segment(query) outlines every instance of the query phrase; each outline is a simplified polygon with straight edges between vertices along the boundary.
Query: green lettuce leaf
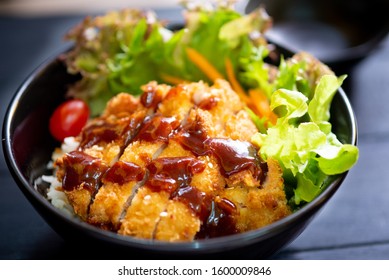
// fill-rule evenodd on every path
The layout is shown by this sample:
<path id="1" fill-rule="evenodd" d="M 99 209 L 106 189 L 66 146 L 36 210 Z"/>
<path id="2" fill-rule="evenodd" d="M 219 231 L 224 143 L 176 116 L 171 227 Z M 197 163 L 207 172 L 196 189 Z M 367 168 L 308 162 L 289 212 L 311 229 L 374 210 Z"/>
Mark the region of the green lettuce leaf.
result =
<path id="1" fill-rule="evenodd" d="M 74 74 L 81 74 L 82 79 L 69 89 L 68 95 L 82 98 L 88 102 L 92 115 L 97 115 L 101 113 L 107 101 L 116 94 L 122 92 L 127 92 L 138 96 L 141 92 L 141 86 L 152 80 L 159 80 L 158 72 L 154 71 L 158 63 L 158 59 L 163 58 L 164 40 L 164 28 L 161 23 L 157 21 L 155 15 L 132 9 L 128 9 L 109 13 L 94 18 L 88 17 L 79 25 L 70 31 L 66 38 L 75 42 L 74 48 L 66 54 L 63 58 L 67 66 L 68 72 Z"/>
<path id="2" fill-rule="evenodd" d="M 310 117 L 312 121 L 317 123 L 323 121 L 328 121 L 330 117 L 329 111 L 331 104 L 331 102 L 337 90 L 341 85 L 346 77 L 346 74 L 338 78 L 333 75 L 323 75 L 319 82 L 317 86 L 313 97 L 309 104 L 308 111 Z"/>
<path id="3" fill-rule="evenodd" d="M 275 91 L 271 98 L 271 109 L 283 108 L 282 113 L 275 126 L 269 128 L 266 133 L 259 132 L 253 136 L 252 140 L 260 149 L 260 154 L 263 159 L 271 158 L 278 159 L 285 174 L 290 174 L 294 179 L 290 180 L 295 182 L 294 193 L 292 200 L 293 204 L 298 205 L 302 202 L 310 202 L 325 188 L 330 176 L 340 174 L 350 169 L 357 162 L 359 153 L 358 147 L 348 144 L 342 144 L 331 131 L 331 124 L 327 122 L 328 118 L 331 99 L 345 77 L 338 78 L 324 75 L 320 80 L 311 101 L 301 92 L 282 89 Z"/>
<path id="4" fill-rule="evenodd" d="M 92 115 L 98 115 L 103 109 L 106 102 L 117 93 L 126 92 L 135 95 L 141 94 L 141 86 L 151 81 L 169 83 L 168 76 L 176 80 L 213 82 L 188 58 L 186 49 L 191 47 L 207 59 L 222 75 L 226 78 L 226 59 L 230 61 L 238 77 L 242 60 L 247 66 L 261 61 L 258 65 L 248 66 L 264 73 L 268 71 L 262 68 L 264 55 L 257 56 L 259 52 L 266 54 L 267 43 L 264 39 L 263 34 L 270 25 L 270 19 L 263 9 L 258 9 L 247 15 L 241 15 L 230 7 L 222 5 L 216 5 L 213 10 L 203 7 L 187 8 L 185 14 L 186 25 L 181 29 L 173 32 L 166 29 L 161 21 L 152 14 L 133 9 L 124 10 L 93 18 L 88 18 L 68 34 L 67 39 L 75 41 L 75 47 L 63 57 L 70 74 L 81 74 L 82 79 L 69 90 L 69 95 L 81 98 L 87 101 L 91 107 Z M 256 33 L 255 39 L 250 35 Z"/>
<path id="5" fill-rule="evenodd" d="M 260 8 L 247 15 L 242 15 L 227 6 L 217 5 L 211 9 L 200 7 L 193 8 L 186 7 L 185 14 L 186 25 L 175 32 L 166 29 L 163 23 L 150 13 L 132 9 L 113 12 L 94 18 L 87 18 L 68 34 L 68 39 L 75 41 L 75 47 L 63 57 L 69 73 L 80 74 L 81 79 L 70 88 L 67 94 L 87 100 L 93 116 L 100 114 L 110 98 L 121 91 L 136 95 L 141 94 L 141 86 L 151 81 L 169 83 L 168 77 L 178 80 L 212 82 L 189 58 L 186 51 L 189 48 L 196 50 L 220 73 L 226 78 L 226 60 L 231 62 L 234 73 L 240 84 L 245 90 L 258 89 L 265 93 L 270 101 L 270 108 L 279 116 L 275 125 L 269 124 L 265 118 L 258 116 L 250 109 L 246 109 L 259 131 L 251 140 L 260 147 L 260 156 L 265 159 L 272 158 L 277 159 L 284 171 L 285 189 L 291 199 L 291 205 L 300 205 L 313 199 L 327 186 L 333 177 L 350 169 L 358 159 L 358 148 L 348 144 L 342 144 L 332 132 L 329 113 L 332 100 L 346 76 L 336 77 L 328 67 L 309 54 L 303 52 L 295 54 L 291 59 L 282 57 L 279 67 L 269 64 L 271 49 L 265 39 L 264 33 L 271 25 L 271 20 L 264 10 Z"/>

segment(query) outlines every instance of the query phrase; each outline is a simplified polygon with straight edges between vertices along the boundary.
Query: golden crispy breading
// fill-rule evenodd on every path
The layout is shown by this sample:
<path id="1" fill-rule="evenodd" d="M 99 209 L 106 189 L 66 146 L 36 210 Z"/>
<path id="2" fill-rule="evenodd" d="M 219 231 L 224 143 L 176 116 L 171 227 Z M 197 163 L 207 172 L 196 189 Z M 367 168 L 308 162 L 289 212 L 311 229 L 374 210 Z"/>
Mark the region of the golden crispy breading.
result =
<path id="1" fill-rule="evenodd" d="M 160 220 L 158 223 L 155 234 L 155 239 L 157 240 L 174 242 L 177 241 L 192 241 L 197 233 L 200 229 L 200 221 L 198 216 L 190 210 L 186 204 L 174 200 L 170 200 L 166 207 L 165 211 L 160 213 Z"/>
<path id="2" fill-rule="evenodd" d="M 139 188 L 128 210 L 126 215 L 122 221 L 122 225 L 120 231 L 129 233 L 133 236 L 142 237 L 143 233 L 139 236 L 137 235 L 142 227 L 147 227 L 147 234 L 155 232 L 155 239 L 166 238 L 162 240 L 166 240 L 171 234 L 169 238 L 173 240 L 177 234 L 175 233 L 177 227 L 183 228 L 188 227 L 188 221 L 192 221 L 189 224 L 199 224 L 199 219 L 185 206 L 186 211 L 181 211 L 180 215 L 176 214 L 177 209 L 182 209 L 183 207 L 175 205 L 179 202 L 173 202 L 170 198 L 174 189 L 167 188 L 166 190 L 161 186 L 156 186 L 158 190 L 154 190 L 146 181 L 145 186 Z M 167 146 L 156 158 L 156 160 L 161 159 L 194 158 L 190 151 L 185 150 L 178 142 L 171 140 Z M 147 203 L 152 203 L 159 206 L 146 209 L 144 205 L 140 206 L 143 202 L 140 202 L 145 193 L 149 194 Z M 185 236 L 186 240 L 192 240 L 194 237 L 197 231 L 191 231 L 188 229 Z M 174 216 L 174 223 L 171 223 L 170 220 L 159 221 L 164 217 L 171 217 Z M 159 227 L 163 227 L 166 232 L 166 235 L 161 235 Z M 138 219 L 143 215 L 147 222 L 145 226 L 145 221 Z M 135 213 L 136 218 L 132 217 Z M 164 184 L 162 180 L 160 184 Z M 152 219 L 147 218 L 152 216 Z"/>
<path id="3" fill-rule="evenodd" d="M 257 154 L 258 150 L 249 142 L 257 130 L 239 97 L 225 80 L 217 80 L 212 87 L 202 82 L 184 84 L 172 87 L 151 82 L 142 88 L 145 93 L 139 99 L 122 92 L 110 100 L 102 116 L 91 121 L 79 137 L 80 143 L 79 153 L 90 161 L 99 160 L 99 170 L 95 192 L 87 191 L 80 184 L 65 191 L 77 214 L 90 223 L 128 236 L 174 242 L 189 241 L 199 238 L 229 234 L 255 229 L 276 221 L 290 213 L 283 187 L 282 172 L 277 162 L 270 159 L 267 163 L 267 171 Z M 58 178 L 66 178 L 66 156 L 57 160 Z M 84 178 L 83 169 L 70 165 L 79 175 L 79 179 Z"/>
<path id="4" fill-rule="evenodd" d="M 240 232 L 256 229 L 269 224 L 282 218 L 290 214 L 290 210 L 286 200 L 281 169 L 277 161 L 270 159 L 268 161 L 268 175 L 261 187 L 256 187 L 250 188 L 242 187 L 228 188 L 221 196 L 226 198 L 233 202 L 238 208 L 238 214 L 235 219 L 237 227 Z"/>
<path id="5" fill-rule="evenodd" d="M 89 223 L 97 225 L 111 229 L 116 229 L 119 223 L 121 215 L 129 198 L 131 197 L 138 182 L 139 181 L 131 181 L 124 184 L 121 184 L 109 182 L 103 180 L 103 185 L 96 196 L 94 201 L 91 205 L 88 220 Z"/>
<path id="6" fill-rule="evenodd" d="M 139 98 L 137 98 L 129 94 L 125 93 L 119 93 L 119 94 L 110 99 L 103 113 L 102 112 L 102 117 L 108 117 L 113 115 L 116 116 L 120 116 L 124 114 L 131 114 L 138 110 L 140 106 L 140 102 Z"/>
<path id="7" fill-rule="evenodd" d="M 260 184 L 260 182 L 254 175 L 250 170 L 244 170 L 239 172 L 238 172 L 229 176 L 226 180 L 226 184 L 230 187 L 235 187 L 244 186 L 242 187 L 247 188 L 258 187 Z"/>
<path id="8" fill-rule="evenodd" d="M 84 152 L 89 155 L 95 157 L 100 158 L 109 165 L 111 166 L 112 165 L 116 162 L 121 150 L 121 146 L 114 143 L 110 143 L 103 147 L 96 145 L 84 149 Z"/>
<path id="9" fill-rule="evenodd" d="M 146 116 L 154 113 L 159 103 L 165 96 L 170 88 L 164 85 L 158 85 L 155 83 L 151 83 L 144 88 L 148 90 L 150 104 L 148 103 L 144 106 L 141 101 L 128 94 L 123 93 L 116 96 L 108 102 L 107 107 L 101 117 L 96 118 L 89 122 L 77 138 L 80 143 L 78 150 L 89 156 L 99 159 L 108 166 L 112 166 L 118 161 L 126 146 L 135 136 L 138 131 L 141 124 Z M 126 186 L 121 188 L 115 184 L 106 181 L 107 187 L 97 193 L 97 203 L 95 200 L 91 208 L 90 204 L 94 199 L 95 193 L 88 194 L 80 190 L 80 186 L 71 190 L 65 190 L 71 203 L 83 219 L 88 219 L 89 206 L 92 212 L 92 216 L 89 219 L 91 223 L 102 225 L 108 224 L 117 225 L 123 207 L 137 182 L 126 182 Z M 64 172 L 63 167 L 63 157 L 56 161 L 56 166 L 60 167 L 58 173 L 58 179 L 62 181 Z M 98 206 L 101 201 L 105 202 Z M 110 190 L 116 192 L 113 194 Z M 116 191 L 120 189 L 121 193 Z M 151 150 L 146 153 L 153 152 Z"/>
<path id="10" fill-rule="evenodd" d="M 245 110 L 240 110 L 237 114 L 233 115 L 230 115 L 230 116 L 226 122 L 225 129 L 225 136 L 230 138 L 234 140 L 249 141 L 251 141 L 252 136 L 257 132 L 258 132 L 258 130 L 248 114 Z"/>
<path id="11" fill-rule="evenodd" d="M 219 137 L 224 136 L 225 129 L 226 123 L 232 115 L 234 115 L 239 111 L 243 109 L 243 105 L 241 101 L 235 92 L 233 92 L 229 84 L 225 81 L 221 80 L 217 80 L 213 86 L 204 88 L 205 91 L 200 93 L 196 92 L 197 95 L 194 95 L 194 97 L 197 101 L 198 106 L 209 114 L 208 118 L 209 120 L 209 126 L 212 126 L 216 133 Z"/>
<path id="12" fill-rule="evenodd" d="M 194 157 L 194 156 L 190 151 L 183 148 L 180 143 L 174 140 L 175 139 L 170 139 L 168 144 L 158 156 L 158 158 L 180 157 L 186 157 L 184 156 L 190 157 Z"/>
<path id="13" fill-rule="evenodd" d="M 166 191 L 158 192 L 162 195 L 151 191 L 147 186 L 143 186 L 138 189 L 127 210 L 127 213 L 121 221 L 121 225 L 120 232 L 138 237 L 144 237 L 144 235 L 152 235 L 156 230 L 157 225 L 159 221 L 160 213 L 165 212 L 171 194 Z M 186 119 L 189 111 L 194 105 L 191 99 L 191 94 L 184 86 L 173 89 L 169 91 L 164 99 L 159 105 L 156 115 L 157 120 L 155 123 L 151 123 L 150 127 L 155 129 L 150 134 L 146 128 L 145 131 L 146 138 L 149 140 L 158 132 L 164 134 L 158 127 L 167 128 L 163 123 L 163 117 L 167 118 L 172 117 L 176 120 L 176 127 Z M 184 149 L 176 142 L 171 140 L 167 143 L 162 140 L 169 137 L 170 132 L 164 137 L 158 136 L 153 143 L 146 141 L 142 141 L 137 149 L 127 149 L 121 159 L 128 160 L 131 155 L 138 156 L 150 151 L 152 155 L 151 159 L 166 157 L 172 157 L 193 156 L 190 152 Z M 141 201 L 145 193 L 149 194 L 147 203 L 152 203 L 159 206 L 146 209 L 142 209 L 145 207 Z M 150 145 L 154 145 L 152 151 L 149 148 Z M 144 227 L 146 233 L 142 233 L 142 227 Z M 163 116 L 159 118 L 159 113 Z M 139 134 L 143 133 L 142 129 Z M 141 218 L 143 214 L 144 219 Z M 181 221 L 175 221 L 178 223 Z"/>
<path id="14" fill-rule="evenodd" d="M 217 160 L 215 157 L 206 155 L 207 156 L 199 156 L 198 159 L 204 162 L 205 167 L 202 173 L 194 174 L 192 180 L 191 185 L 196 187 L 200 191 L 206 194 L 214 195 L 214 194 L 218 193 L 223 190 L 226 184 L 225 179 L 221 174 L 219 169 L 219 165 Z"/>
<path id="15" fill-rule="evenodd" d="M 219 116 L 224 116 L 233 113 L 235 113 L 243 109 L 243 104 L 240 99 L 238 95 L 233 91 L 230 85 L 227 81 L 219 79 L 215 81 L 215 83 L 212 87 L 211 94 L 218 98 L 219 98 L 217 111 Z"/>
<path id="16" fill-rule="evenodd" d="M 108 168 L 108 165 L 100 159 L 89 155 L 81 151 L 73 151 L 56 160 L 55 165 L 58 169 L 57 176 L 58 180 L 63 183 L 62 188 L 64 192 L 67 196 L 74 209 L 75 213 L 80 216 L 83 220 L 87 219 L 90 201 L 91 201 L 98 187 L 101 178 Z"/>
<path id="17" fill-rule="evenodd" d="M 170 117 L 174 116 L 178 121 L 184 120 L 187 115 L 189 111 L 193 106 L 192 97 L 192 92 L 190 91 L 191 87 L 184 85 L 182 85 L 170 90 L 164 99 L 159 106 L 158 111 L 161 114 L 166 117 Z"/>
<path id="18" fill-rule="evenodd" d="M 138 180 L 129 180 L 123 184 L 107 181 L 103 179 L 103 185 L 99 190 L 90 208 L 89 219 L 90 223 L 101 225 L 108 225 L 114 228 L 118 227 L 122 214 L 126 209 L 137 188 L 142 181 L 143 177 Z M 150 161 L 161 145 L 160 143 L 143 143 L 140 141 L 135 141 L 126 148 L 120 159 L 121 162 L 134 164 L 143 170 Z"/>
<path id="19" fill-rule="evenodd" d="M 160 192 L 154 192 L 147 188 L 144 187 L 139 189 L 131 203 L 131 207 L 129 207 L 125 217 L 122 221 L 121 226 L 118 232 L 122 234 L 142 238 L 152 239 L 154 235 L 156 225 L 160 219 L 160 216 L 165 210 L 169 200 L 169 193 L 164 191 Z"/>
<path id="20" fill-rule="evenodd" d="M 66 194 L 70 203 L 72 204 L 74 212 L 83 220 L 87 220 L 88 214 L 88 208 L 92 197 L 91 193 L 87 190 L 81 186 L 76 189 L 71 191 L 65 191 Z"/>
<path id="21" fill-rule="evenodd" d="M 169 241 L 185 241 L 193 240 L 200 227 L 200 220 L 188 207 L 188 206 L 180 202 L 170 199 L 166 204 L 164 209 L 160 214 L 160 219 L 156 225 L 155 232 L 155 239 Z M 159 159 L 182 158 L 191 158 L 195 159 L 194 155 L 190 151 L 186 150 L 177 142 L 173 140 L 170 140 L 168 145 L 158 157 Z M 169 197 L 173 196 L 171 192 Z"/>

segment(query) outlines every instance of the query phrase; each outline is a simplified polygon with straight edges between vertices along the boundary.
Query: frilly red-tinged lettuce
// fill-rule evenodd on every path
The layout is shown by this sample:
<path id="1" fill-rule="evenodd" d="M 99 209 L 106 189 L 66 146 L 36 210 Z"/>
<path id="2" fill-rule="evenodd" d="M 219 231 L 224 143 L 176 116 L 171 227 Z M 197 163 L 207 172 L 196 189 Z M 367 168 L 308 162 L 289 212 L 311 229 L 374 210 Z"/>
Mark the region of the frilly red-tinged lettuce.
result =
<path id="1" fill-rule="evenodd" d="M 81 75 L 81 79 L 69 89 L 69 95 L 81 98 L 88 102 L 93 115 L 99 114 L 112 96 L 120 92 L 126 92 L 136 95 L 141 94 L 141 86 L 153 80 L 166 83 L 177 81 L 198 81 L 213 82 L 188 56 L 187 50 L 192 49 L 202 56 L 218 73 L 228 78 L 226 61 L 231 65 L 236 78 L 243 90 L 259 89 L 270 101 L 270 107 L 279 117 L 276 123 L 269 123 L 269 119 L 248 108 L 247 111 L 260 131 L 252 138 L 253 142 L 260 147 L 260 154 L 264 159 L 271 158 L 277 159 L 283 169 L 286 189 L 292 205 L 301 205 L 314 199 L 328 184 L 334 175 L 348 171 L 358 160 L 358 149 L 354 146 L 341 143 L 332 132 L 329 120 L 329 111 L 333 97 L 345 77 L 336 77 L 328 67 L 307 53 L 299 53 L 288 59 L 281 59 L 280 65 L 276 66 L 266 63 L 272 51 L 264 37 L 265 32 L 271 25 L 271 20 L 264 10 L 260 8 L 247 15 L 241 15 L 228 5 L 200 6 L 192 7 L 188 1 L 184 16 L 186 23 L 182 28 L 173 32 L 166 29 L 163 23 L 156 18 L 154 14 L 135 10 L 124 10 L 93 18 L 88 18 L 69 33 L 68 39 L 75 41 L 75 47 L 63 57 L 70 73 Z M 256 101 L 253 97 L 247 97 L 251 103 Z"/>
<path id="2" fill-rule="evenodd" d="M 131 9 L 127 9 L 92 18 L 88 17 L 79 25 L 68 33 L 67 38 L 75 41 L 75 46 L 64 58 L 69 72 L 73 74 L 81 74 L 82 79 L 70 89 L 69 95 L 78 97 L 87 101 L 94 116 L 101 113 L 107 101 L 114 95 L 123 91 L 136 95 L 141 93 L 140 87 L 152 80 L 159 80 L 158 74 L 155 70 L 158 60 L 163 57 L 164 35 L 167 31 L 157 19 L 154 14 Z"/>
<path id="3" fill-rule="evenodd" d="M 190 7 L 188 3 L 184 16 L 186 23 L 183 28 L 174 32 L 167 30 L 154 14 L 132 9 L 109 13 L 105 15 L 93 18 L 87 18 L 78 26 L 71 31 L 67 38 L 76 42 L 74 48 L 66 55 L 64 60 L 70 73 L 81 74 L 82 79 L 69 90 L 69 95 L 78 97 L 86 100 L 91 108 L 92 116 L 100 113 L 108 99 L 119 92 L 126 92 L 136 95 L 141 93 L 141 86 L 152 80 L 168 83 L 172 80 L 179 81 L 199 81 L 212 82 L 188 57 L 186 50 L 192 48 L 205 57 L 222 75 L 226 75 L 226 59 L 229 59 L 235 71 L 238 71 L 240 60 L 243 59 L 250 63 L 257 58 L 251 54 L 258 52 L 259 47 L 264 48 L 267 44 L 262 35 L 272 22 L 263 9 L 259 9 L 248 15 L 242 16 L 230 6 L 216 5 L 209 8 L 202 6 Z"/>

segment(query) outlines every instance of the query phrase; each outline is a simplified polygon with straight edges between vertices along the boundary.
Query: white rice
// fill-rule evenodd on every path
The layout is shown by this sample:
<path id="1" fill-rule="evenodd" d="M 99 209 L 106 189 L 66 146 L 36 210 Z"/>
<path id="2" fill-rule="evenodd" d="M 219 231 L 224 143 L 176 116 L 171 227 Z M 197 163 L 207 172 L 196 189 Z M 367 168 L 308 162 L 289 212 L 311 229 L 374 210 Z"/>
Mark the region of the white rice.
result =
<path id="1" fill-rule="evenodd" d="M 52 175 L 44 175 L 39 178 L 35 181 L 35 184 L 38 184 L 43 181 L 50 184 L 47 194 L 47 197 L 53 206 L 59 209 L 68 215 L 74 217 L 75 215 L 74 211 L 65 193 L 61 190 L 62 184 L 57 179 L 56 174 L 55 176 L 56 170 L 53 164 L 56 160 L 65 154 L 75 150 L 79 144 L 74 137 L 65 138 L 60 148 L 55 149 L 52 155 L 52 160 L 48 164 L 48 169 L 53 171 Z"/>

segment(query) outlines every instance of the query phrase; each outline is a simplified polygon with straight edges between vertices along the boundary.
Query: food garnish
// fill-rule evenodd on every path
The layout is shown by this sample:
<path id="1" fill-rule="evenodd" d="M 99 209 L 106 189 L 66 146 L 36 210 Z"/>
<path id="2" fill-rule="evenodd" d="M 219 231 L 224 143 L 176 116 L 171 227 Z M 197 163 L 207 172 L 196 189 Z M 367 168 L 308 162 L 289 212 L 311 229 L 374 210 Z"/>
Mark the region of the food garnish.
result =
<path id="1" fill-rule="evenodd" d="M 75 42 L 74 48 L 62 57 L 70 74 L 80 74 L 81 79 L 69 88 L 69 97 L 85 100 L 90 109 L 92 118 L 75 139 L 80 142 L 77 150 L 57 160 L 58 176 L 77 215 L 95 225 L 127 235 L 173 241 L 212 237 L 255 229 L 282 218 L 313 200 L 339 175 L 349 170 L 357 162 L 359 153 L 356 146 L 342 143 L 332 131 L 330 120 L 331 102 L 347 75 L 338 77 L 328 67 L 309 54 L 302 52 L 287 58 L 281 57 L 277 67 L 273 59 L 273 47 L 265 39 L 265 31 L 271 27 L 271 19 L 262 7 L 246 15 L 241 15 L 229 5 L 214 4 L 212 9 L 199 6 L 193 7 L 187 3 L 184 15 L 185 25 L 180 29 L 171 31 L 153 13 L 130 9 L 113 12 L 93 18 L 87 18 L 66 36 Z M 86 172 L 95 170 L 92 182 L 81 184 L 86 177 L 78 167 L 84 163 Z M 67 171 L 73 174 L 73 181 L 67 180 Z M 187 170 L 185 174 L 178 174 L 175 168 Z M 216 214 L 220 225 L 210 218 Z M 211 180 L 207 176 L 213 172 L 217 173 Z M 203 178 L 208 185 L 200 183 L 199 178 Z M 218 232 L 219 228 L 225 227 L 225 233 Z M 146 210 L 148 205 L 153 205 L 154 209 Z M 125 178 L 126 170 L 132 174 Z M 139 221 L 146 218 L 149 224 Z M 205 169 L 209 174 L 202 177 Z"/>
<path id="2" fill-rule="evenodd" d="M 82 129 L 86 124 L 88 120 L 90 115 L 89 108 L 85 101 L 78 99 L 71 99 L 64 102 L 57 107 L 50 118 L 49 123 L 49 128 L 50 132 L 54 138 L 61 142 L 67 137 L 76 136 L 80 133 Z"/>

